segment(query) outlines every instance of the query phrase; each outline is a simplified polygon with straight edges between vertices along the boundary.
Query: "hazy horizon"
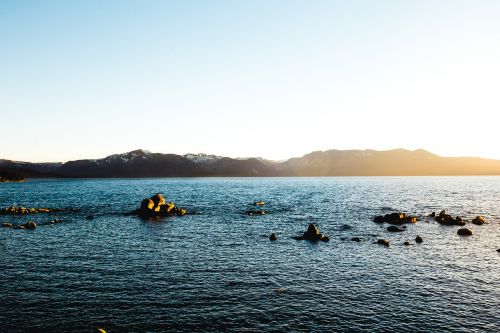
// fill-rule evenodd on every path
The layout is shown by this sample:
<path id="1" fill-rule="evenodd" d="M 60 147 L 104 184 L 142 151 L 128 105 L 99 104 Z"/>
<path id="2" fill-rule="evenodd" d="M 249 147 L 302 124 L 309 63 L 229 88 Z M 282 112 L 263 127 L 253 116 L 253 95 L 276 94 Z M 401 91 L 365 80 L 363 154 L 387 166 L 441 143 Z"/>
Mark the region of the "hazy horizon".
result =
<path id="1" fill-rule="evenodd" d="M 334 148 L 322 150 L 314 150 L 301 155 L 291 156 L 281 159 L 274 159 L 261 156 L 233 156 L 213 154 L 209 152 L 198 152 L 176 153 L 165 151 L 152 151 L 148 149 L 138 148 L 120 152 L 116 152 L 100 156 L 93 156 L 84 158 L 80 158 L 72 160 L 42 160 L 38 161 L 22 160 L 17 160 L 6 158 L 0 156 L 0 159 L 11 160 L 17 162 L 44 163 L 63 163 L 76 160 L 87 160 L 102 159 L 112 155 L 116 155 L 125 154 L 133 151 L 142 150 L 150 153 L 169 154 L 173 154 L 183 156 L 190 154 L 200 154 L 211 155 L 236 159 L 259 158 L 275 162 L 286 161 L 293 158 L 300 158 L 311 153 L 317 152 L 336 151 L 367 151 L 384 152 L 402 150 L 413 152 L 418 151 L 425 151 L 436 156 L 448 158 L 476 158 L 488 160 L 496 160 L 500 161 L 500 159 L 497 159 L 479 156 L 468 156 L 464 155 L 460 156 L 449 156 L 441 155 L 423 148 L 409 149 L 398 147 L 399 148 L 383 149 L 380 150 L 368 148 L 360 149 L 340 149 Z"/>
<path id="2" fill-rule="evenodd" d="M 154 152 L 182 154 L 199 152 L 232 157 L 262 157 L 273 161 L 302 156 L 313 151 L 335 149 L 424 149 L 440 156 L 471 156 L 500 160 L 496 116 L 500 107 L 497 90 L 500 85 L 500 44 L 496 42 L 500 32 L 500 1 L 381 1 L 377 2 L 363 1 L 210 1 L 12 1 L 0 2 L 0 35 L 3 47 L 0 56 L 0 111 L 6 122 L 0 133 L 0 158 L 23 161 L 41 162 L 99 158 L 140 148 Z"/>

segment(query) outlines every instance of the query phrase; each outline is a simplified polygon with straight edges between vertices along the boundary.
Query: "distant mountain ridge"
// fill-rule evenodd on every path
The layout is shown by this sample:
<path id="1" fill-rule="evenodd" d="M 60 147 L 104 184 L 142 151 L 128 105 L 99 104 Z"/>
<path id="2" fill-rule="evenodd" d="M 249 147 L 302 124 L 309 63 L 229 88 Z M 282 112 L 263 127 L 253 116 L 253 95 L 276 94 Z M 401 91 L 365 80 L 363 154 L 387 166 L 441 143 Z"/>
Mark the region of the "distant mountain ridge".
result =
<path id="1" fill-rule="evenodd" d="M 241 177 L 270 176 L 417 176 L 444 175 L 500 175 L 500 160 L 496 160 L 470 157 L 442 157 L 421 149 L 412 151 L 403 149 L 397 149 L 384 151 L 368 150 L 338 150 L 316 151 L 303 156 L 278 162 L 257 158 L 232 158 L 215 155 L 199 154 L 189 154 L 183 155 L 155 153 L 140 149 L 121 154 L 115 154 L 99 159 L 76 160 L 63 163 L 35 163 L 6 160 L 0 160 L 0 172 L 16 172 L 28 178 L 53 177 L 70 178 L 131 178 L 154 177 L 214 177 L 237 176 Z"/>

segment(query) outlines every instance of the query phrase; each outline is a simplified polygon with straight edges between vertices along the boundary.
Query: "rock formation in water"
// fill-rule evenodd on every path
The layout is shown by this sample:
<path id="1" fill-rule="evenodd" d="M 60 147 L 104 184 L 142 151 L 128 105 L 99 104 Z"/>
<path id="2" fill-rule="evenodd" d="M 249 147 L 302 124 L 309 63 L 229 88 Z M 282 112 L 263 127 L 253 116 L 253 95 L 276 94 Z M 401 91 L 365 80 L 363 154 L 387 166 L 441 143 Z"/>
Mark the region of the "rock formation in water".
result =
<path id="1" fill-rule="evenodd" d="M 143 218 L 157 217 L 172 216 L 180 216 L 184 215 L 188 213 L 186 209 L 180 208 L 175 206 L 173 202 L 166 202 L 165 198 L 161 194 L 157 194 L 148 199 L 141 200 L 140 208 L 129 213 L 128 215 L 137 215 Z"/>
<path id="2" fill-rule="evenodd" d="M 484 216 L 476 216 L 472 221 L 473 224 L 478 225 L 482 225 L 486 223 L 486 220 Z"/>
<path id="3" fill-rule="evenodd" d="M 321 241 L 326 242 L 330 240 L 329 237 L 321 233 L 318 227 L 317 227 L 316 227 L 313 223 L 309 224 L 308 229 L 304 232 L 302 236 L 297 236 L 292 238 L 299 240 L 317 241 Z"/>
<path id="4" fill-rule="evenodd" d="M 377 244 L 385 246 L 385 247 L 389 247 L 390 246 L 390 242 L 388 240 L 382 239 L 378 239 Z"/>
<path id="5" fill-rule="evenodd" d="M 466 228 L 462 228 L 457 231 L 457 233 L 458 235 L 463 236 L 471 236 L 473 233 L 470 229 Z"/>
<path id="6" fill-rule="evenodd" d="M 443 225 L 452 225 L 463 226 L 467 223 L 459 216 L 453 217 L 452 216 L 448 214 L 447 215 L 445 210 L 444 210 L 439 213 L 439 215 L 434 217 L 435 220 L 439 223 Z"/>
<path id="7" fill-rule="evenodd" d="M 411 216 L 405 213 L 400 212 L 396 213 L 392 213 L 381 216 L 377 216 L 372 220 L 376 223 L 385 223 L 383 222 L 390 224 L 399 225 L 407 223 L 416 223 L 417 221 L 417 217 Z"/>

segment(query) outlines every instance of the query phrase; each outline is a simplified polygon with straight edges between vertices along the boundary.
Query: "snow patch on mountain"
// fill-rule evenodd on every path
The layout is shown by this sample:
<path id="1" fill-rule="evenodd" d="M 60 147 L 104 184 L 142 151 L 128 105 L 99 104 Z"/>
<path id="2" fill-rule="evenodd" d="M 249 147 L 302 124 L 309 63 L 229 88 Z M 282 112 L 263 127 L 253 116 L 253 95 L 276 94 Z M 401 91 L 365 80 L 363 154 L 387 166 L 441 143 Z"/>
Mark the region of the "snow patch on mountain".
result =
<path id="1" fill-rule="evenodd" d="M 183 155 L 185 158 L 197 164 L 210 164 L 214 163 L 223 158 L 222 156 L 213 155 L 209 155 L 201 153 L 196 154 L 190 153 Z"/>

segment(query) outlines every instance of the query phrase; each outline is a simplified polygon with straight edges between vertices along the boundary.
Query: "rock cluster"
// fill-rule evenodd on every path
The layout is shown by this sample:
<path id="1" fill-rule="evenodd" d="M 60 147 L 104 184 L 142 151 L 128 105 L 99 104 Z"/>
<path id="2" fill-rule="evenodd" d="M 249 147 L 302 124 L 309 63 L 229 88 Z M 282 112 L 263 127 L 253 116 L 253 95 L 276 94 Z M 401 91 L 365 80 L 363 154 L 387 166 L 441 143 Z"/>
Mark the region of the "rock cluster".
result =
<path id="1" fill-rule="evenodd" d="M 16 207 L 7 207 L 0 210 L 0 215 L 19 215 L 32 214 L 45 213 L 62 212 L 67 210 L 76 211 L 78 210 L 74 209 L 70 209 L 52 208 L 36 208 Z"/>
<path id="2" fill-rule="evenodd" d="M 246 214 L 249 216 L 260 215 L 264 215 L 268 213 L 266 210 L 257 210 L 251 209 L 247 211 L 246 210 Z"/>
<path id="3" fill-rule="evenodd" d="M 459 216 L 453 217 L 449 214 L 448 213 L 447 215 L 445 210 L 443 210 L 436 216 L 434 218 L 437 222 L 443 225 L 452 225 L 463 226 L 467 223 Z"/>
<path id="4" fill-rule="evenodd" d="M 408 214 L 399 212 L 400 213 L 392 213 L 381 216 L 377 216 L 372 220 L 376 223 L 385 223 L 383 222 L 390 224 L 399 225 L 407 223 L 416 223 L 417 221 L 417 217 L 413 216 L 409 216 Z"/>
<path id="5" fill-rule="evenodd" d="M 154 217 L 175 216 L 175 215 L 180 216 L 184 215 L 188 213 L 186 209 L 180 208 L 175 206 L 173 202 L 166 202 L 165 198 L 161 194 L 157 194 L 148 199 L 141 200 L 140 208 L 130 213 L 132 215 L 137 215 L 144 218 Z"/>
<path id="6" fill-rule="evenodd" d="M 11 226 L 7 226 L 4 222 L 3 226 L 6 227 L 11 227 L 15 229 L 34 229 L 38 226 L 37 225 L 34 221 L 29 221 L 25 223 L 20 225 L 13 225 L 9 223 L 10 225 Z"/>

